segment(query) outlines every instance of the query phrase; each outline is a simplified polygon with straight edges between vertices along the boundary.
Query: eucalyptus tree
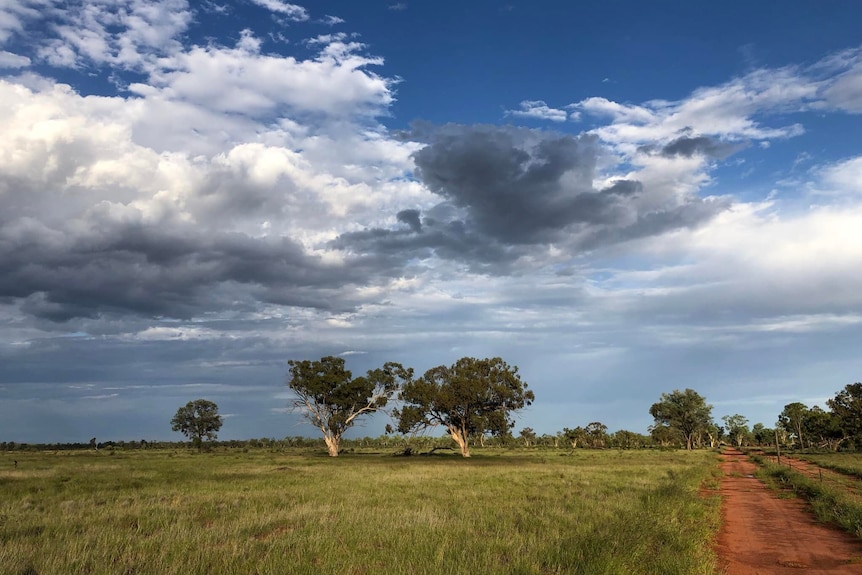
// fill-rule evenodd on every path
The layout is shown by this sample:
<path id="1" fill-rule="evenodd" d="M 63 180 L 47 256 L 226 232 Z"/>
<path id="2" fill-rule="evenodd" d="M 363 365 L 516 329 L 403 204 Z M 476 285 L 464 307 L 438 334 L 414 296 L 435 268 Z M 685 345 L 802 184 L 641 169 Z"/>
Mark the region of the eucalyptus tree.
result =
<path id="1" fill-rule="evenodd" d="M 201 450 L 203 439 L 213 440 L 217 439 L 217 433 L 223 425 L 223 419 L 218 412 L 218 406 L 214 402 L 203 399 L 196 399 L 179 408 L 171 421 L 173 431 L 179 431 L 192 441 L 193 445 Z"/>
<path id="2" fill-rule="evenodd" d="M 778 417 L 778 424 L 787 431 L 795 436 L 801 449 L 806 447 L 804 429 L 804 423 L 809 410 L 807 406 L 799 401 L 785 405 Z"/>
<path id="3" fill-rule="evenodd" d="M 711 406 L 707 404 L 705 398 L 692 389 L 686 389 L 682 391 L 676 390 L 670 393 L 663 393 L 659 401 L 651 406 L 650 413 L 654 418 L 657 425 L 665 426 L 672 430 L 678 431 L 683 437 L 688 451 L 693 448 L 695 439 L 712 423 Z"/>
<path id="4" fill-rule="evenodd" d="M 862 446 L 862 382 L 845 385 L 845 388 L 837 393 L 834 398 L 827 400 L 827 404 L 836 418 L 844 436 L 853 441 L 857 450 Z"/>
<path id="5" fill-rule="evenodd" d="M 351 372 L 345 368 L 345 361 L 342 357 L 326 356 L 317 361 L 303 360 L 289 360 L 290 374 L 287 384 L 293 392 L 292 407 L 322 433 L 330 457 L 338 457 L 342 437 L 360 418 L 384 409 L 400 387 L 412 379 L 413 370 L 393 362 L 387 362 L 383 367 L 368 371 L 366 375 L 354 378 Z"/>
<path id="6" fill-rule="evenodd" d="M 721 418 L 725 423 L 726 430 L 728 435 L 737 447 L 741 447 L 750 434 L 751 433 L 747 425 L 748 419 L 738 413 L 730 416 L 726 415 Z"/>
<path id="7" fill-rule="evenodd" d="M 486 432 L 499 437 L 508 434 L 514 423 L 510 416 L 514 412 L 532 403 L 535 395 L 521 379 L 516 366 L 510 366 L 499 357 L 482 359 L 463 357 L 450 366 L 439 366 L 428 370 L 422 377 L 404 384 L 399 395 L 404 406 L 392 413 L 397 422 L 397 431 L 401 433 L 411 433 L 437 426 L 443 426 L 458 446 L 463 457 L 470 457 L 469 437 Z"/>

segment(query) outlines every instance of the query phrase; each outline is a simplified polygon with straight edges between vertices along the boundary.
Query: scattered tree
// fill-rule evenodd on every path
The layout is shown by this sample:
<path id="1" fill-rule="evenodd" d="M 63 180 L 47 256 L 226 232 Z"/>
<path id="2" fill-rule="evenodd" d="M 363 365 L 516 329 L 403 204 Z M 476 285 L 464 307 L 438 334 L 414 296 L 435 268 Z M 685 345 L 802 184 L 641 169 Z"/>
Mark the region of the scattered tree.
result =
<path id="1" fill-rule="evenodd" d="M 519 432 L 519 436 L 524 443 L 525 447 L 529 447 L 535 444 L 537 436 L 534 430 L 530 427 L 526 427 Z"/>
<path id="2" fill-rule="evenodd" d="M 215 440 L 223 423 L 222 418 L 218 413 L 218 408 L 215 403 L 204 399 L 197 400 L 188 402 L 185 406 L 179 408 L 171 421 L 173 431 L 179 431 L 192 441 L 194 446 L 201 450 L 203 439 Z"/>
<path id="3" fill-rule="evenodd" d="M 397 363 L 388 362 L 381 368 L 367 371 L 366 376 L 353 378 L 351 372 L 345 368 L 345 360 L 339 357 L 327 356 L 318 361 L 300 360 L 289 360 L 290 378 L 287 383 L 294 394 L 293 407 L 300 412 L 308 421 L 322 432 L 329 456 L 338 457 L 342 435 L 355 424 L 358 418 L 377 412 L 385 407 L 400 385 L 410 381 L 413 375 L 412 367 L 406 369 Z"/>
<path id="4" fill-rule="evenodd" d="M 752 435 L 754 440 L 757 445 L 764 445 L 773 444 L 775 440 L 775 429 L 766 428 L 763 423 L 756 423 L 752 428 Z"/>
<path id="5" fill-rule="evenodd" d="M 442 425 L 459 447 L 463 457 L 470 457 L 469 437 L 486 432 L 498 436 L 507 435 L 515 422 L 509 418 L 511 413 L 531 404 L 535 395 L 520 378 L 517 367 L 508 365 L 501 358 L 481 359 L 465 357 L 448 367 L 440 366 L 430 369 L 419 379 L 405 383 L 398 397 L 405 403 L 402 409 L 392 412 L 397 421 L 397 432 L 409 433 Z"/>
<path id="6" fill-rule="evenodd" d="M 834 398 L 827 400 L 827 404 L 837 419 L 845 437 L 853 441 L 857 450 L 862 446 L 862 383 L 857 382 L 846 386 L 843 390 L 839 391 Z"/>
<path id="7" fill-rule="evenodd" d="M 577 448 L 579 444 L 583 445 L 588 436 L 586 431 L 582 426 L 578 426 L 574 429 L 564 428 L 562 432 L 563 436 L 573 449 Z"/>
<path id="8" fill-rule="evenodd" d="M 778 424 L 789 433 L 795 436 L 800 448 L 806 448 L 803 431 L 805 418 L 809 410 L 805 404 L 799 402 L 795 402 L 786 405 L 778 417 Z"/>
<path id="9" fill-rule="evenodd" d="M 803 425 L 810 446 L 812 438 L 818 442 L 818 446 L 822 447 L 826 447 L 833 451 L 836 451 L 845 438 L 841 425 L 840 419 L 834 413 L 825 411 L 818 406 L 814 405 L 806 414 Z"/>
<path id="10" fill-rule="evenodd" d="M 607 437 L 607 426 L 599 422 L 590 422 L 585 429 L 591 448 L 604 448 Z"/>
<path id="11" fill-rule="evenodd" d="M 652 405 L 649 412 L 654 418 L 657 424 L 664 425 L 682 434 L 688 450 L 693 449 L 695 437 L 706 429 L 712 421 L 711 411 L 713 406 L 706 404 L 705 398 L 693 390 L 687 389 L 683 391 L 675 390 L 670 393 L 663 393 L 659 402 Z"/>
<path id="12" fill-rule="evenodd" d="M 738 413 L 731 416 L 726 415 L 721 418 L 725 423 L 728 435 L 737 447 L 741 447 L 750 433 L 747 423 L 748 423 L 748 419 Z"/>

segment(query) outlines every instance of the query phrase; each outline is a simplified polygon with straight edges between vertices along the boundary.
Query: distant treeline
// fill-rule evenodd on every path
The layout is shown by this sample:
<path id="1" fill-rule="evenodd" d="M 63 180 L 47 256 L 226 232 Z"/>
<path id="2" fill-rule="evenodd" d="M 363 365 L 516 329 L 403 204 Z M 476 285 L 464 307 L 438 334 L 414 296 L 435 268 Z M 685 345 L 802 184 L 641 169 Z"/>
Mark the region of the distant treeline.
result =
<path id="1" fill-rule="evenodd" d="M 536 435 L 530 428 L 526 428 L 517 436 L 511 435 L 495 436 L 487 435 L 474 437 L 476 446 L 488 448 L 546 448 L 570 450 L 574 448 L 640 448 L 669 447 L 646 435 L 623 430 L 611 433 L 596 432 L 597 427 L 595 423 L 586 427 L 594 432 L 581 438 L 577 432 L 574 437 L 571 430 L 554 434 Z M 192 441 L 125 441 L 78 442 L 62 443 L 34 443 L 0 442 L 0 451 L 40 451 L 179 449 L 193 448 Z M 352 449 L 381 449 L 402 450 L 409 447 L 415 452 L 437 450 L 456 449 L 456 445 L 450 436 L 414 436 L 382 435 L 378 437 L 343 439 L 342 450 L 348 452 Z M 255 438 L 244 440 L 227 440 L 207 442 L 207 449 L 273 449 L 304 448 L 325 449 L 324 439 L 299 436 L 290 436 L 282 439 L 268 438 Z"/>

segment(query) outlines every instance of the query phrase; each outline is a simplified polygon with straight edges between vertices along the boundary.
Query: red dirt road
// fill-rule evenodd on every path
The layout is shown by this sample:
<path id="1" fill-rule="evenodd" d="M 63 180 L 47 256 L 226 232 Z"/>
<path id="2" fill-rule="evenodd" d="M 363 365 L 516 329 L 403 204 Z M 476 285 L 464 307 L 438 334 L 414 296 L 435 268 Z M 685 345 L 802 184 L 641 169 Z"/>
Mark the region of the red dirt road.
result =
<path id="1" fill-rule="evenodd" d="M 797 499 L 780 499 L 754 476 L 755 466 L 741 452 L 729 450 L 724 452 L 723 475 L 721 485 L 723 525 L 717 541 L 716 550 L 726 575 L 768 575 L 815 574 L 862 575 L 862 542 L 845 533 L 818 523 L 802 501 Z"/>

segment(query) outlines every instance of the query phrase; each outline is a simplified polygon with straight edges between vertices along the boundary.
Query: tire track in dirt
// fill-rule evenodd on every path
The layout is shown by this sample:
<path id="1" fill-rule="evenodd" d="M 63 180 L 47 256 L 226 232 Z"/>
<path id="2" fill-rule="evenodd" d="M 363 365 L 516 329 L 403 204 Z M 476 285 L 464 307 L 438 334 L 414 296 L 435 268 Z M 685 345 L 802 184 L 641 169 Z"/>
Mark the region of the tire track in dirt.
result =
<path id="1" fill-rule="evenodd" d="M 756 466 L 743 454 L 734 450 L 726 450 L 723 455 L 721 488 L 722 504 L 722 526 L 715 546 L 725 575 L 785 575 L 801 573 L 823 575 L 862 575 L 862 542 L 845 533 L 818 523 L 800 499 L 780 499 L 754 476 Z"/>

